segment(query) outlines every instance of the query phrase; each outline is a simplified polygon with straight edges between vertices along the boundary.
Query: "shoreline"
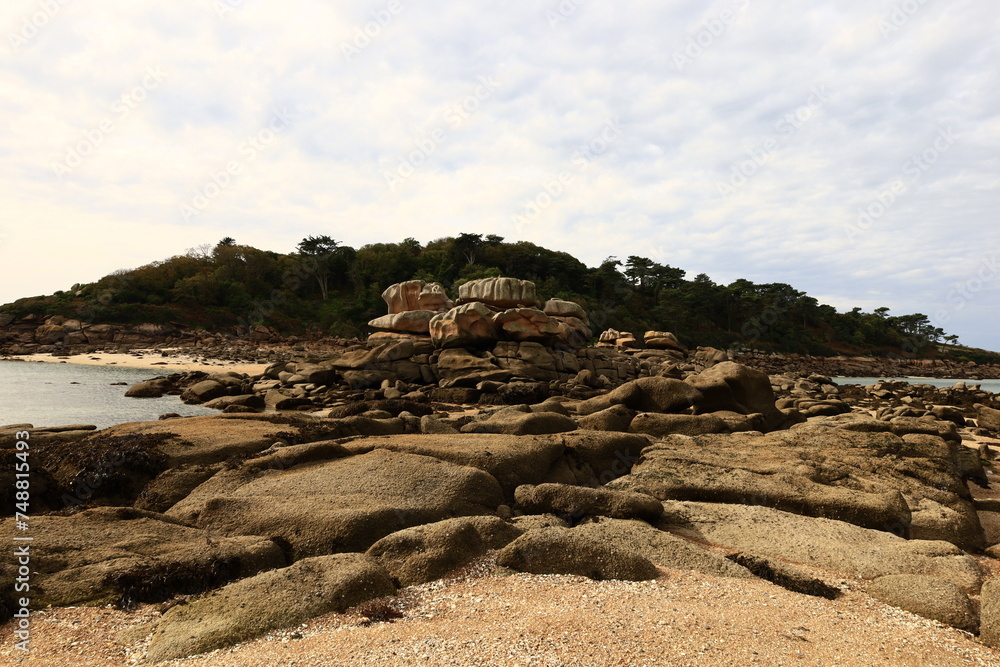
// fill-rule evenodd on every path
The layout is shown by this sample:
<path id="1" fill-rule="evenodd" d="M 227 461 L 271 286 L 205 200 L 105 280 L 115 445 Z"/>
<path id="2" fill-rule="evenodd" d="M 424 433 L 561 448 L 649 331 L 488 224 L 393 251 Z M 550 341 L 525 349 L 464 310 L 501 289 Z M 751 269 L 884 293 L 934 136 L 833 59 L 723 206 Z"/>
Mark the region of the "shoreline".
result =
<path id="1" fill-rule="evenodd" d="M 137 350 L 128 353 L 120 352 L 107 352 L 83 353 L 56 356 L 51 353 L 38 353 L 0 358 L 0 361 L 17 361 L 41 363 L 62 363 L 85 366 L 117 366 L 127 368 L 148 369 L 152 372 L 163 370 L 164 376 L 175 372 L 196 371 L 215 372 L 230 371 L 252 375 L 260 375 L 271 364 L 206 359 L 198 355 L 184 354 L 181 348 L 159 350 L 155 349 Z"/>

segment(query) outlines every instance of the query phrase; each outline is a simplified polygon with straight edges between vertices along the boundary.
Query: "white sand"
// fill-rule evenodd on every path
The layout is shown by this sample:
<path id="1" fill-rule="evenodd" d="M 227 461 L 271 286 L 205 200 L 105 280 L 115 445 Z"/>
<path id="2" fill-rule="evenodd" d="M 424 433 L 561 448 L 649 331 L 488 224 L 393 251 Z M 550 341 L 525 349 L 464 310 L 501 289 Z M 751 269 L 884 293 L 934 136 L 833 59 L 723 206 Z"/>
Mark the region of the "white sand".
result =
<path id="1" fill-rule="evenodd" d="M 83 365 L 114 365 L 131 368 L 146 368 L 159 370 L 165 373 L 181 371 L 203 370 L 207 372 L 232 371 L 254 375 L 262 373 L 269 364 L 264 364 L 206 359 L 179 349 L 166 350 L 135 350 L 130 353 L 111 353 L 101 352 L 90 354 L 80 354 L 69 356 L 54 356 L 50 354 L 41 354 L 23 355 L 16 357 L 28 362 L 67 363 Z M 162 356 L 162 352 L 167 352 L 169 356 Z"/>

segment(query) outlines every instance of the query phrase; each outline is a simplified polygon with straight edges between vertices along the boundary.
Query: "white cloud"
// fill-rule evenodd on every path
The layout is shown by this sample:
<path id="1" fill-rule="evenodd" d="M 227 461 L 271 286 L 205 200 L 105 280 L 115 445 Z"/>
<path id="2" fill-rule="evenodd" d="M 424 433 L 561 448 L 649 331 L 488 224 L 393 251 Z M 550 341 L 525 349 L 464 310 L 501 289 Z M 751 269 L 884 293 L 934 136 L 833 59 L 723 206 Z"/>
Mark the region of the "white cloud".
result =
<path id="1" fill-rule="evenodd" d="M 1000 246 L 994 211 L 1000 209 L 1000 96 L 995 81 L 1000 18 L 981 2 L 928 3 L 887 31 L 895 3 L 821 2 L 792 10 L 771 0 L 694 3 L 509 3 L 505 4 L 296 2 L 279 7 L 247 0 L 220 15 L 213 0 L 153 5 L 97 0 L 65 3 L 30 36 L 3 54 L 0 153 L 0 259 L 13 277 L 0 283 L 0 302 L 51 291 L 228 237 L 285 252 L 307 234 L 326 233 L 352 245 L 414 237 L 424 241 L 465 231 L 499 234 L 574 253 L 593 266 L 609 255 L 640 254 L 726 283 L 742 276 L 759 282 L 786 282 L 832 304 L 946 315 L 942 326 L 968 342 L 998 349 L 999 276 L 958 304 L 954 294 Z M 0 9 L 6 47 L 39 10 L 39 2 L 17 0 Z M 107 121 L 112 128 L 61 182 L 51 168 Z M 929 148 L 941 129 L 953 128 L 956 141 L 913 180 L 906 162 Z M 241 169 L 197 214 L 185 220 L 179 207 L 212 189 L 213 176 L 235 161 Z M 844 232 L 900 178 L 906 188 L 858 235 Z M 167 74 L 124 114 L 118 105 L 152 66 Z M 586 162 L 574 154 L 599 138 L 609 120 L 622 129 Z M 264 142 L 269 121 L 281 108 L 293 111 L 293 122 Z M 748 159 L 751 172 L 728 197 L 718 191 Z M 514 224 L 528 201 L 545 202 L 552 198 L 527 224 Z M 385 174 L 408 164 L 414 173 L 390 190 Z M 678 69 L 675 55 L 689 49 L 696 57 Z M 550 191 L 562 173 L 570 177 L 554 197 Z"/>

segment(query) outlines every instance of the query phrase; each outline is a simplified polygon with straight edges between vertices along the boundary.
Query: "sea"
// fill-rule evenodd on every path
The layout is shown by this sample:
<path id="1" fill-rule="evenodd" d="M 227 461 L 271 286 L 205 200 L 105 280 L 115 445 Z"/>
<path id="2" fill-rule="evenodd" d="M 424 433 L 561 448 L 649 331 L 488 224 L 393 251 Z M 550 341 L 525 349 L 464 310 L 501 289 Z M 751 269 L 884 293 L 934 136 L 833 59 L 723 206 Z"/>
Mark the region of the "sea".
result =
<path id="1" fill-rule="evenodd" d="M 156 420 L 161 414 L 174 413 L 187 416 L 219 414 L 218 410 L 182 403 L 178 396 L 139 399 L 125 397 L 127 386 L 118 383 L 132 384 L 166 374 L 162 368 L 133 368 L 44 362 L 0 361 L 0 426 L 27 423 L 39 428 L 83 423 L 103 428 L 124 422 Z M 923 383 L 941 387 L 952 387 L 959 379 L 916 378 L 837 377 L 832 379 L 839 384 L 874 384 L 880 380 L 903 380 L 912 384 Z M 978 384 L 984 390 L 1000 394 L 1000 380 L 963 380 L 969 385 Z"/>
<path id="2" fill-rule="evenodd" d="M 183 416 L 218 414 L 218 410 L 182 403 L 179 396 L 165 396 L 161 398 L 125 398 L 128 387 L 117 383 L 125 382 L 129 385 L 166 374 L 162 368 L 130 368 L 111 366 L 94 366 L 64 363 L 13 361 L 0 361 L 0 427 L 11 424 L 31 424 L 36 427 L 46 427 L 79 424 L 93 425 L 102 428 L 123 422 L 155 420 L 164 413 L 177 413 Z"/>

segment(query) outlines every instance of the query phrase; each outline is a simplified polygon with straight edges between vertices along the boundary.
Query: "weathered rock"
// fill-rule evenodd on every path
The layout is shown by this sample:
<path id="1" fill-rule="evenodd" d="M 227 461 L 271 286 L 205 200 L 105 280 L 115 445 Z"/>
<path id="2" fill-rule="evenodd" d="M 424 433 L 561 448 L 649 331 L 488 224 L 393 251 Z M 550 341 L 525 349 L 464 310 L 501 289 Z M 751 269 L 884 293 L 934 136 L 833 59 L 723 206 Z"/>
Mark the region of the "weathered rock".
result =
<path id="1" fill-rule="evenodd" d="M 537 485 L 521 485 L 515 491 L 515 500 L 524 512 L 532 514 L 545 514 L 568 515 L 577 520 L 585 516 L 602 516 L 621 519 L 639 519 L 653 523 L 663 515 L 663 505 L 656 499 L 645 494 L 619 491 L 603 488 L 591 488 L 562 484 L 549 483 Z"/>
<path id="2" fill-rule="evenodd" d="M 673 333 L 664 331 L 647 331 L 644 335 L 644 346 L 648 349 L 652 349 L 675 350 L 687 354 L 688 348 L 681 343 Z"/>
<path id="3" fill-rule="evenodd" d="M 981 589 L 980 634 L 980 639 L 984 644 L 996 648 L 1000 648 L 1000 578 L 993 578 L 985 582 Z"/>
<path id="4" fill-rule="evenodd" d="M 586 415 L 618 405 L 644 412 L 680 412 L 691 407 L 702 400 L 702 393 L 690 384 L 677 379 L 661 377 L 644 377 L 624 384 L 606 394 L 582 401 L 577 406 L 577 414 Z"/>
<path id="5" fill-rule="evenodd" d="M 629 430 L 636 433 L 644 433 L 657 437 L 661 437 L 672 434 L 679 434 L 692 436 L 715 433 L 724 433 L 729 431 L 726 422 L 713 414 L 688 415 L 682 414 L 638 413 L 631 422 Z"/>
<path id="6" fill-rule="evenodd" d="M 514 435 L 537 435 L 573 431 L 577 429 L 577 423 L 567 416 L 549 412 L 537 413 L 529 412 L 527 413 L 507 413 L 495 415 L 486 420 L 470 422 L 460 429 L 462 433 L 498 433 Z"/>
<path id="7" fill-rule="evenodd" d="M 400 588 L 415 585 L 439 579 L 448 572 L 464 565 L 492 549 L 500 549 L 521 535 L 524 531 L 497 517 L 490 516 L 456 518 L 402 530 L 384 537 L 371 546 L 366 553 L 380 563 L 389 573 Z"/>
<path id="8" fill-rule="evenodd" d="M 619 549 L 636 552 L 657 565 L 671 568 L 696 571 L 717 576 L 736 578 L 752 578 L 751 574 L 744 568 L 717 554 L 709 551 L 694 542 L 655 528 L 643 521 L 605 518 L 593 518 L 573 528 L 575 534 L 581 534 Z"/>
<path id="9" fill-rule="evenodd" d="M 559 334 L 561 330 L 557 321 L 547 315 L 542 311 L 536 308 L 510 308 L 494 316 L 494 324 L 501 335 L 516 341 L 546 341 Z"/>
<path id="10" fill-rule="evenodd" d="M 437 314 L 430 320 L 429 329 L 432 342 L 438 347 L 457 347 L 483 345 L 496 341 L 498 335 L 493 320 L 494 312 L 480 302 L 471 302 L 453 308 L 444 313 Z"/>
<path id="11" fill-rule="evenodd" d="M 725 361 L 714 365 L 695 376 L 690 377 L 685 380 L 704 394 L 696 407 L 697 412 L 702 413 L 724 410 L 734 411 L 743 414 L 759 413 L 763 414 L 769 429 L 778 428 L 784 421 L 784 417 L 775 406 L 775 398 L 769 377 L 762 372 L 734 362 Z"/>
<path id="12" fill-rule="evenodd" d="M 573 348 L 578 348 L 586 346 L 592 338 L 592 332 L 589 326 L 585 321 L 575 317 L 552 317 L 553 322 L 555 322 L 557 329 L 554 340 L 557 345 Z"/>
<path id="13" fill-rule="evenodd" d="M 577 417 L 576 421 L 580 428 L 585 429 L 605 431 L 617 431 L 628 432 L 632 421 L 635 415 L 635 411 L 620 405 L 615 405 L 608 408 L 586 415 Z"/>
<path id="14" fill-rule="evenodd" d="M 227 387 L 223 384 L 215 380 L 206 379 L 188 387 L 184 391 L 181 395 L 181 400 L 186 403 L 191 404 L 196 404 L 203 403 L 228 393 Z"/>
<path id="15" fill-rule="evenodd" d="M 90 508 L 70 516 L 33 516 L 31 520 L 31 597 L 33 605 L 70 606 L 80 604 L 130 603 L 165 600 L 177 593 L 198 593 L 236 578 L 249 576 L 266 569 L 285 566 L 285 555 L 274 542 L 261 536 L 231 537 L 209 536 L 206 532 L 180 523 L 164 515 L 130 508 Z M 0 521 L 0 536 L 10 545 L 17 532 L 12 518 Z"/>
<path id="16" fill-rule="evenodd" d="M 441 379 L 443 387 L 458 386 L 473 387 L 480 382 L 487 380 L 505 381 L 511 377 L 511 372 L 502 368 L 487 353 L 481 356 L 463 348 L 459 347 L 441 350 L 437 360 L 437 375 Z"/>
<path id="17" fill-rule="evenodd" d="M 1000 411 L 978 403 L 973 406 L 977 412 L 977 424 L 980 428 L 984 428 L 993 431 L 1000 431 Z"/>
<path id="18" fill-rule="evenodd" d="M 429 333 L 431 319 L 440 311 L 428 310 L 410 310 L 408 311 L 388 314 L 372 320 L 368 324 L 373 328 L 419 334 L 425 334 Z"/>
<path id="19" fill-rule="evenodd" d="M 542 309 L 545 314 L 550 316 L 562 318 L 574 318 L 580 320 L 585 325 L 589 326 L 589 318 L 584 308 L 577 303 L 560 299 L 553 298 L 546 301 Z"/>
<path id="20" fill-rule="evenodd" d="M 882 531 L 867 529 L 844 522 L 798 515 L 766 507 L 757 506 L 688 502 L 665 502 L 665 517 L 657 526 L 686 537 L 755 555 L 761 555 L 832 571 L 863 579 L 872 579 L 891 574 L 914 574 L 935 576 L 951 582 L 970 594 L 976 594 L 982 585 L 984 570 L 974 558 L 948 542 L 904 539 Z"/>
<path id="21" fill-rule="evenodd" d="M 437 312 L 444 312 L 451 309 L 454 305 L 441 284 L 436 282 L 424 284 L 418 296 L 418 305 L 419 309 Z"/>
<path id="22" fill-rule="evenodd" d="M 423 280 L 411 280 L 391 285 L 383 291 L 382 296 L 388 307 L 388 314 L 402 313 L 406 311 L 422 310 L 420 303 L 420 295 L 426 285 Z"/>
<path id="23" fill-rule="evenodd" d="M 535 293 L 535 286 L 533 282 L 507 277 L 498 277 L 473 280 L 459 286 L 459 304 L 471 302 L 480 302 L 502 309 L 525 307 L 537 307 L 541 305 Z"/>
<path id="24" fill-rule="evenodd" d="M 340 445 L 321 443 L 313 447 L 279 449 L 272 455 L 248 461 L 237 468 L 218 473 L 169 510 L 168 514 L 227 535 L 259 534 L 282 537 L 289 543 L 296 558 L 348 551 L 364 551 L 382 537 L 404 528 L 456 516 L 490 514 L 503 502 L 502 490 L 495 479 L 483 471 L 425 456 L 376 449 L 356 456 Z"/>
<path id="25" fill-rule="evenodd" d="M 352 553 L 317 557 L 301 560 L 290 566 L 236 582 L 210 594 L 168 610 L 156 625 L 146 656 L 147 662 L 156 662 L 193 655 L 236 644 L 278 629 L 297 625 L 309 619 L 331 612 L 340 612 L 371 599 L 393 595 L 395 589 L 386 571 L 372 559 L 361 554 Z"/>
<path id="26" fill-rule="evenodd" d="M 691 438 L 671 436 L 643 451 L 642 460 L 634 467 L 631 474 L 611 483 L 616 488 L 643 491 L 660 498 L 763 505 L 806 515 L 830 518 L 922 539 L 946 539 L 966 549 L 980 549 L 986 545 L 973 507 L 968 499 L 968 490 L 950 459 L 948 448 L 939 438 L 936 445 L 909 443 L 890 433 L 864 433 L 807 424 L 788 431 L 777 431 L 762 437 L 754 434 L 706 435 Z"/>
<path id="27" fill-rule="evenodd" d="M 362 438 L 342 446 L 351 452 L 365 452 L 377 447 L 390 450 L 433 457 L 463 466 L 472 466 L 487 472 L 500 483 L 507 500 L 513 500 L 515 489 L 520 485 L 553 482 L 593 486 L 605 483 L 627 473 L 649 441 L 645 436 L 621 433 L 606 433 L 594 431 L 576 431 L 561 434 L 516 436 L 496 434 L 474 434 L 442 435 L 431 438 L 409 435 L 386 438 Z"/>
<path id="28" fill-rule="evenodd" d="M 129 387 L 125 394 L 126 397 L 147 398 L 159 398 L 171 391 L 176 391 L 176 387 L 168 380 L 164 378 L 161 378 L 137 383 Z"/>
<path id="29" fill-rule="evenodd" d="M 729 356 L 726 351 L 721 350 L 711 347 L 698 347 L 695 352 L 693 358 L 694 363 L 707 368 L 729 360 Z"/>
<path id="30" fill-rule="evenodd" d="M 253 411 L 264 409 L 266 405 L 265 399 L 258 394 L 245 394 L 234 396 L 222 396 L 205 403 L 205 407 L 215 409 L 224 410 L 232 406 L 239 406 L 249 408 Z"/>
<path id="31" fill-rule="evenodd" d="M 158 512 L 165 512 L 176 503 L 182 500 L 201 484 L 223 468 L 222 463 L 207 465 L 182 465 L 165 470 L 148 484 L 139 495 L 134 504 L 136 509 Z"/>
<path id="32" fill-rule="evenodd" d="M 919 615 L 971 633 L 978 633 L 979 625 L 975 611 L 969 598 L 958 586 L 951 582 L 937 577 L 907 574 L 881 576 L 870 583 L 867 589 L 869 594 L 885 603 Z"/>
<path id="33" fill-rule="evenodd" d="M 502 549 L 497 555 L 497 564 L 519 571 L 537 574 L 566 574 L 583 576 L 598 580 L 615 579 L 637 581 L 655 579 L 659 573 L 655 566 L 646 558 L 633 551 L 620 549 L 582 533 L 563 528 L 544 528 L 527 532 Z"/>
<path id="34" fill-rule="evenodd" d="M 41 345 L 50 345 L 60 341 L 69 333 L 68 329 L 60 325 L 52 324 L 45 324 L 36 328 L 34 334 L 34 341 Z"/>

